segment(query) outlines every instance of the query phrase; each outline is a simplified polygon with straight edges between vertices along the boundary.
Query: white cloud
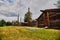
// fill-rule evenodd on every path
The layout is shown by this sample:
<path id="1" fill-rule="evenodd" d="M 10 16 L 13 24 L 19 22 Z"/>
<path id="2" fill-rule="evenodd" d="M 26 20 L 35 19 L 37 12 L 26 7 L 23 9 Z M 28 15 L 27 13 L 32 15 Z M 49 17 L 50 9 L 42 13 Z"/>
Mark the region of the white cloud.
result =
<path id="1" fill-rule="evenodd" d="M 57 0 L 13 0 L 13 3 L 8 2 L 7 0 L 2 1 L 0 0 L 0 3 L 3 3 L 0 5 L 0 13 L 1 11 L 4 13 L 3 11 L 7 11 L 8 16 L 13 13 L 8 13 L 8 12 L 14 12 L 17 15 L 18 12 L 20 13 L 20 16 L 21 18 L 24 19 L 24 15 L 27 12 L 28 7 L 30 7 L 31 11 L 33 15 L 33 17 L 31 18 L 35 19 L 40 16 L 41 13 L 40 11 L 41 9 L 54 8 L 55 6 L 53 5 Z M 12 20 L 11 18 L 10 20 Z M 2 10 L 4 10 L 2 11 Z"/>
<path id="2" fill-rule="evenodd" d="M 21 0 L 21 3 L 22 5 L 25 5 L 20 7 L 23 7 L 22 10 L 24 10 L 25 12 L 24 13 L 26 12 L 25 9 L 27 9 L 28 7 L 30 7 L 32 13 L 33 13 L 33 19 L 36 19 L 37 17 L 39 17 L 40 14 L 42 13 L 39 11 L 43 9 L 55 8 L 55 6 L 53 5 L 57 0 Z M 24 8 L 26 8 L 24 9 Z"/>
<path id="3" fill-rule="evenodd" d="M 2 16 L 4 17 L 0 17 L 0 20 L 5 20 L 7 22 L 8 21 L 13 22 L 11 21 L 16 21 L 17 19 L 17 17 L 6 17 Z"/>

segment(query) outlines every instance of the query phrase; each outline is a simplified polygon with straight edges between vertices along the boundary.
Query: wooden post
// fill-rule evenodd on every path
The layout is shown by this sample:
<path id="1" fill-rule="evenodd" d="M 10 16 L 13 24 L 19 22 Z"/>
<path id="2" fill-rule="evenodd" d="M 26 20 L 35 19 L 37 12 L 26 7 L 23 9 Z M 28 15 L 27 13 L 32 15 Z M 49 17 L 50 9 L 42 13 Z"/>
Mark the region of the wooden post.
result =
<path id="1" fill-rule="evenodd" d="M 49 28 L 50 24 L 49 17 L 49 13 L 47 12 L 46 11 L 43 15 L 44 26 L 46 27 L 47 25 Z"/>
<path id="2" fill-rule="evenodd" d="M 39 19 L 37 22 L 37 26 L 40 27 L 39 23 Z"/>
<path id="3" fill-rule="evenodd" d="M 43 16 L 43 20 L 44 26 L 47 26 L 46 17 L 46 13 L 44 13 Z"/>
<path id="4" fill-rule="evenodd" d="M 48 28 L 50 25 L 49 14 L 47 11 L 47 20 Z"/>
<path id="5" fill-rule="evenodd" d="M 38 21 L 36 19 L 36 27 L 38 27 Z"/>

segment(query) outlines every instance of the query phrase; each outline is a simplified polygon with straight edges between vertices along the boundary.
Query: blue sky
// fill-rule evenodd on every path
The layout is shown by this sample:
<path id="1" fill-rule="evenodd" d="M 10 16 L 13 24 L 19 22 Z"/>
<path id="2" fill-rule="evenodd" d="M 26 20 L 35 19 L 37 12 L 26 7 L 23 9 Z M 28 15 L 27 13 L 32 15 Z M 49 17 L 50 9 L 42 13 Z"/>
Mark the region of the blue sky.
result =
<path id="1" fill-rule="evenodd" d="M 1 0 L 0 0 L 0 20 L 5 19 L 3 20 L 10 21 L 16 21 L 17 19 L 17 14 L 19 13 L 21 20 L 23 23 L 24 16 L 27 11 L 27 10 L 29 6 L 31 13 L 32 11 L 32 19 L 34 19 L 38 18 L 41 14 L 40 10 L 44 9 L 43 10 L 45 9 L 56 8 L 55 4 L 54 6 L 53 4 L 57 3 L 55 2 L 59 0 Z"/>

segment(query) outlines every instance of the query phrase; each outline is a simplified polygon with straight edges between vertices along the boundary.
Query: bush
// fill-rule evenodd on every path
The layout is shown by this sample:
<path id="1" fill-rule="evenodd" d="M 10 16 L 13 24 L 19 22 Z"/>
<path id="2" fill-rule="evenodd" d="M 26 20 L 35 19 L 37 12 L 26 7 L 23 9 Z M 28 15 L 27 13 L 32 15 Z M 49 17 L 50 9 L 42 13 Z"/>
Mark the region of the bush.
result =
<path id="1" fill-rule="evenodd" d="M 6 22 L 3 20 L 0 21 L 0 26 L 6 26 Z"/>
<path id="2" fill-rule="evenodd" d="M 9 26 L 13 24 L 10 22 L 6 22 L 5 20 L 1 20 L 0 22 L 0 26 Z"/>
<path id="3" fill-rule="evenodd" d="M 6 26 L 9 26 L 13 24 L 10 22 L 6 22 Z"/>

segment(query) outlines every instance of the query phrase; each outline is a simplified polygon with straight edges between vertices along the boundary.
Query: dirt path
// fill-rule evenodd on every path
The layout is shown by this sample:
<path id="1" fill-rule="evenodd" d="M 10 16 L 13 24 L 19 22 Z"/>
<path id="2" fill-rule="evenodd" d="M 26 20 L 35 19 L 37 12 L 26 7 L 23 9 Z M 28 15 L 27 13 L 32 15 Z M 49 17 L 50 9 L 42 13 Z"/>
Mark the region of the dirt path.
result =
<path id="1" fill-rule="evenodd" d="M 37 28 L 29 27 L 24 27 L 31 30 L 34 30 L 39 29 L 41 28 Z"/>

